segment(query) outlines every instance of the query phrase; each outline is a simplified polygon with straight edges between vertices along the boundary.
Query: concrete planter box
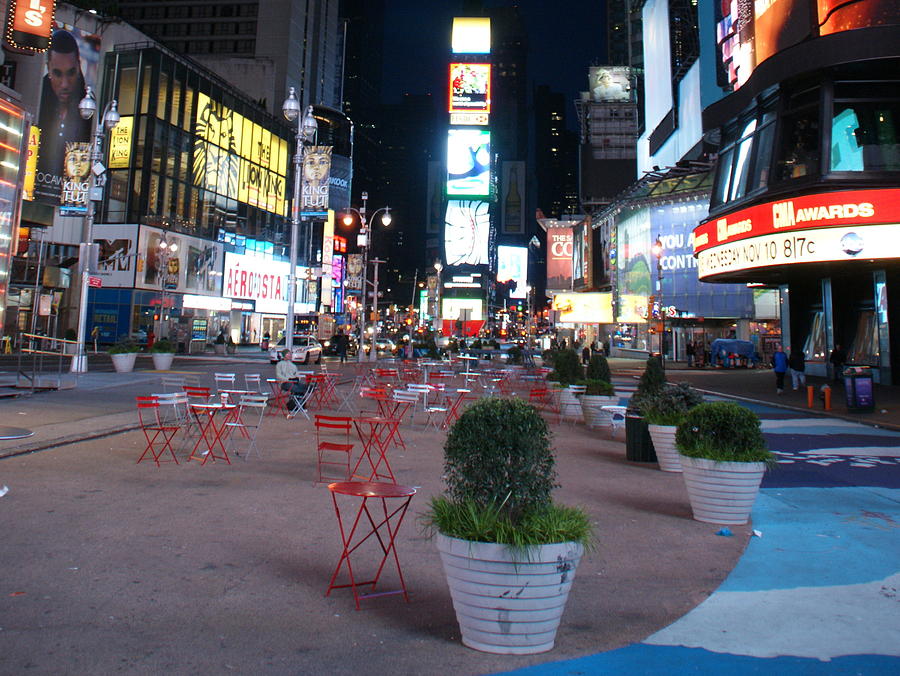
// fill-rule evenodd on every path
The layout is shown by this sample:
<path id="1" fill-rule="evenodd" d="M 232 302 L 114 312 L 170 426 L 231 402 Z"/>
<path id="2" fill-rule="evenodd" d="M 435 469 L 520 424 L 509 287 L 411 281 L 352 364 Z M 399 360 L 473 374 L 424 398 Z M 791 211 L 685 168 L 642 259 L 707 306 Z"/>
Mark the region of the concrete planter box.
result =
<path id="1" fill-rule="evenodd" d="M 583 549 L 582 545 L 571 542 L 529 547 L 523 552 L 504 545 L 466 541 L 438 534 L 436 542 L 446 574 L 464 645 L 480 651 L 501 654 L 533 654 L 547 651 L 553 648 L 558 627 Z"/>

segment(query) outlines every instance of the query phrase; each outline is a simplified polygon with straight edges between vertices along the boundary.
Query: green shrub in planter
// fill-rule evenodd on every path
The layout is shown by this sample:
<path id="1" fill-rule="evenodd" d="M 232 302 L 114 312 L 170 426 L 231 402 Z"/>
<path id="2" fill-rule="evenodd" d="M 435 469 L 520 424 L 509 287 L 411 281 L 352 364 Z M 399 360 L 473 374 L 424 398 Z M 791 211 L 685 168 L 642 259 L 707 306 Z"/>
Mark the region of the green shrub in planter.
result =
<path id="1" fill-rule="evenodd" d="M 587 379 L 578 381 L 574 384 L 578 385 L 582 385 L 586 387 L 584 394 L 591 396 L 614 396 L 614 386 L 609 382 L 601 379 L 587 378 Z"/>
<path id="2" fill-rule="evenodd" d="M 586 379 L 591 380 L 599 380 L 611 383 L 612 378 L 607 359 L 604 355 L 595 354 L 591 358 L 587 367 L 586 374 Z"/>
<path id="3" fill-rule="evenodd" d="M 629 403 L 629 408 L 637 411 L 643 414 L 645 407 L 645 401 L 662 389 L 663 385 L 666 381 L 662 365 L 658 357 L 649 357 L 646 362 L 645 368 L 635 392 L 631 397 Z"/>
<path id="4" fill-rule="evenodd" d="M 514 346 L 507 351 L 507 360 L 509 364 L 521 364 L 523 360 L 523 349 L 517 346 Z"/>
<path id="5" fill-rule="evenodd" d="M 676 445 L 680 453 L 686 456 L 724 462 L 770 462 L 773 457 L 768 448 L 760 427 L 760 421 L 756 413 L 734 402 L 707 402 L 699 405 L 690 410 L 676 432 Z"/>
<path id="6" fill-rule="evenodd" d="M 444 446 L 444 475 L 446 495 L 432 499 L 429 510 L 424 519 L 427 526 L 451 537 L 467 540 L 521 546 L 572 541 L 588 545 L 592 535 L 590 520 L 581 509 L 555 505 L 551 498 L 556 476 L 548 426 L 536 408 L 520 400 L 485 398 L 467 409 L 452 426 Z"/>
<path id="7" fill-rule="evenodd" d="M 163 338 L 155 341 L 150 351 L 153 353 L 174 353 L 175 351 L 174 345 L 167 339 Z"/>
<path id="8" fill-rule="evenodd" d="M 550 366 L 554 364 L 556 355 L 559 350 L 553 349 L 546 349 L 541 354 L 542 363 L 546 366 Z"/>
<path id="9" fill-rule="evenodd" d="M 676 426 L 682 422 L 689 410 L 704 402 L 701 393 L 694 389 L 687 383 L 680 383 L 676 384 L 664 383 L 662 388 L 654 394 L 650 395 L 643 400 L 642 413 L 647 422 L 653 425 Z"/>
<path id="10" fill-rule="evenodd" d="M 559 350 L 555 356 L 553 373 L 561 384 L 566 385 L 572 384 L 584 378 L 584 370 L 581 364 L 580 357 L 574 349 Z"/>
<path id="11" fill-rule="evenodd" d="M 131 340 L 122 340 L 111 346 L 108 350 L 108 354 L 118 354 L 135 353 L 140 352 L 140 346 Z"/>

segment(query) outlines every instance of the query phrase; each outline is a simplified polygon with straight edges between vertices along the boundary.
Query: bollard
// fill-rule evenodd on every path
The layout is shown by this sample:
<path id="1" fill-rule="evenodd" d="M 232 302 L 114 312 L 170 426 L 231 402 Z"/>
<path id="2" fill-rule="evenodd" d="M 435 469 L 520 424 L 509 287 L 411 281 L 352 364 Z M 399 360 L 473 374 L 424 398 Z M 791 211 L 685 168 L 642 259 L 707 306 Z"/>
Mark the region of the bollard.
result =
<path id="1" fill-rule="evenodd" d="M 824 408 L 827 412 L 831 410 L 831 387 L 828 385 L 824 385 L 822 389 L 823 389 L 824 399 Z"/>
<path id="2" fill-rule="evenodd" d="M 807 385 L 807 404 L 808 408 L 814 408 L 814 386 L 810 385 Z"/>

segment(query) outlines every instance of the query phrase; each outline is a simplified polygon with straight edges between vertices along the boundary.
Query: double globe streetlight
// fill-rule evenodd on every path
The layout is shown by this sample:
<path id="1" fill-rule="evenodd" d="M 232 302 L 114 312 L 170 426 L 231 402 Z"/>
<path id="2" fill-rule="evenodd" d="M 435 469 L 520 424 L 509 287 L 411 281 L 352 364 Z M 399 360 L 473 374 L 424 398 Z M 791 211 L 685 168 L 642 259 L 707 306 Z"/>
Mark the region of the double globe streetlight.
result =
<path id="1" fill-rule="evenodd" d="M 306 146 L 313 144 L 317 133 L 318 125 L 313 113 L 313 106 L 308 106 L 305 115 L 300 119 L 301 106 L 294 87 L 290 87 L 288 96 L 283 103 L 282 110 L 284 117 L 290 122 L 297 121 L 296 144 L 294 156 L 294 189 L 293 194 L 289 262 L 288 304 L 285 331 L 285 349 L 291 350 L 293 346 L 296 291 L 297 244 L 301 209 L 301 187 L 303 159 Z M 307 235 L 307 265 L 310 265 L 312 234 L 310 231 Z"/>
<path id="2" fill-rule="evenodd" d="M 84 218 L 82 238 L 84 243 L 80 257 L 81 273 L 81 282 L 77 338 L 77 353 L 72 362 L 71 371 L 78 373 L 87 372 L 87 359 L 85 346 L 87 315 L 87 305 L 90 269 L 90 262 L 95 257 L 90 254 L 94 250 L 92 228 L 95 216 L 95 201 L 102 201 L 102 192 L 105 182 L 105 168 L 102 164 L 102 144 L 105 134 L 119 123 L 120 117 L 117 108 L 117 102 L 114 98 L 107 103 L 99 119 L 95 118 L 97 103 L 92 87 L 87 86 L 84 98 L 80 101 L 78 106 L 81 117 L 86 120 L 94 119 L 91 144 L 90 162 L 91 166 L 90 179 L 91 186 L 86 197 L 86 209 Z"/>
<path id="3" fill-rule="evenodd" d="M 368 288 L 368 254 L 373 245 L 374 221 L 371 234 L 368 226 L 367 205 L 368 193 L 363 191 L 361 195 L 362 205 L 360 209 L 348 207 L 343 218 L 344 225 L 350 227 L 353 223 L 353 213 L 358 215 L 360 222 L 360 231 L 358 236 L 357 243 L 363 250 L 363 268 L 361 302 L 359 313 L 359 321 L 358 362 L 365 361 L 365 332 L 366 300 Z M 372 261 L 375 265 L 373 288 L 373 307 L 376 314 L 373 331 L 369 360 L 373 361 L 377 359 L 376 350 L 376 341 L 378 333 L 378 265 L 383 262 L 376 259 Z M 390 207 L 386 206 L 377 210 L 370 215 L 372 219 L 381 214 L 381 221 L 384 226 L 389 226 L 392 221 Z"/>
<path id="4" fill-rule="evenodd" d="M 663 305 L 662 286 L 662 282 L 663 276 L 661 260 L 664 253 L 664 247 L 659 235 L 658 235 L 651 248 L 652 253 L 656 258 L 657 279 L 656 288 L 656 300 L 659 310 L 659 343 L 660 363 L 663 369 L 665 369 L 665 309 Z M 652 318 L 652 306 L 650 312 Z"/>

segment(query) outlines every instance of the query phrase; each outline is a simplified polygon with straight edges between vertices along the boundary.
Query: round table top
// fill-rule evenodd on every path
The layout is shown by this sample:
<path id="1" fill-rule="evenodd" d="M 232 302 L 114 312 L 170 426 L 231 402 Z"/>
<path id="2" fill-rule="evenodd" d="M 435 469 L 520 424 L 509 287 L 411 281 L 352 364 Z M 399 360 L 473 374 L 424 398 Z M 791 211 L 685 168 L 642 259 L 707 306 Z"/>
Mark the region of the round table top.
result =
<path id="1" fill-rule="evenodd" d="M 0 426 L 0 440 L 10 440 L 26 438 L 34 435 L 34 431 L 24 428 L 5 426 Z"/>
<path id="2" fill-rule="evenodd" d="M 416 487 L 378 482 L 361 482 L 351 481 L 349 482 L 338 482 L 329 484 L 328 489 L 334 493 L 360 497 L 391 498 L 408 497 L 414 495 L 417 491 Z"/>
<path id="3" fill-rule="evenodd" d="M 366 416 L 353 418 L 354 422 L 370 424 L 399 424 L 400 422 L 398 419 L 388 418 L 377 416 Z"/>

